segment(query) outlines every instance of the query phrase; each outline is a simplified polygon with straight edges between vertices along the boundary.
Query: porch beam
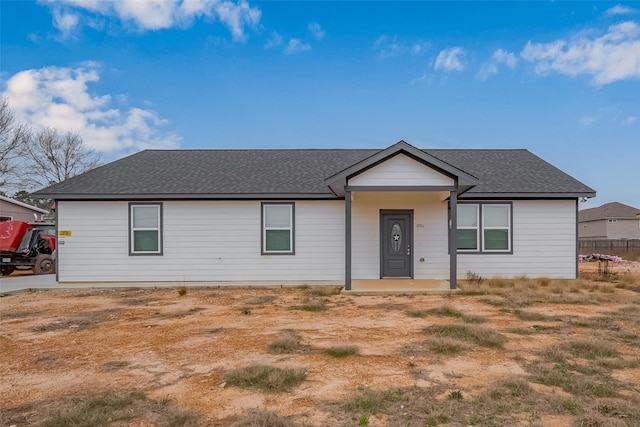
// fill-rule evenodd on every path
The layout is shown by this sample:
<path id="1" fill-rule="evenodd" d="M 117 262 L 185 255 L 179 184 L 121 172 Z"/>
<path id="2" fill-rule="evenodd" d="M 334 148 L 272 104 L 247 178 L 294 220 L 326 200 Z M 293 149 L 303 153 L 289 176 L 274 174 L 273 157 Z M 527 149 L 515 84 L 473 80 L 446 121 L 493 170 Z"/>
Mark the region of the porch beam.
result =
<path id="1" fill-rule="evenodd" d="M 352 248 L 351 250 L 352 243 L 351 238 L 352 210 L 352 204 L 351 191 L 346 190 L 345 193 L 345 290 L 351 290 L 351 266 Z"/>
<path id="2" fill-rule="evenodd" d="M 455 191 L 457 187 L 453 186 L 347 186 L 345 188 L 345 192 L 350 192 L 354 191 L 363 192 L 426 192 L 449 191 Z M 345 196 L 346 199 L 346 193 Z"/>
<path id="3" fill-rule="evenodd" d="M 450 289 L 457 289 L 457 191 L 453 190 L 450 193 L 450 197 L 449 201 L 450 205 L 450 219 L 449 242 L 450 266 Z"/>

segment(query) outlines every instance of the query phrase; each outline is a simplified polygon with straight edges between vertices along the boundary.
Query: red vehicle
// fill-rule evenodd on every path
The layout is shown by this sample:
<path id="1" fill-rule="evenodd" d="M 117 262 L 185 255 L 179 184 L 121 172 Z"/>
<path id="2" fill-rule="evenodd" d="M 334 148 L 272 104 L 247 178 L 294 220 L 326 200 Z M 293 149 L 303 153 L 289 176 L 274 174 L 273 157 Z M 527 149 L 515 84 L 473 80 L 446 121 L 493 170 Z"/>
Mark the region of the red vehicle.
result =
<path id="1" fill-rule="evenodd" d="M 55 272 L 55 264 L 52 255 L 56 248 L 56 238 L 50 229 L 33 225 L 19 221 L 0 222 L 0 273 L 7 276 L 17 269 L 31 269 L 36 274 L 47 274 Z"/>

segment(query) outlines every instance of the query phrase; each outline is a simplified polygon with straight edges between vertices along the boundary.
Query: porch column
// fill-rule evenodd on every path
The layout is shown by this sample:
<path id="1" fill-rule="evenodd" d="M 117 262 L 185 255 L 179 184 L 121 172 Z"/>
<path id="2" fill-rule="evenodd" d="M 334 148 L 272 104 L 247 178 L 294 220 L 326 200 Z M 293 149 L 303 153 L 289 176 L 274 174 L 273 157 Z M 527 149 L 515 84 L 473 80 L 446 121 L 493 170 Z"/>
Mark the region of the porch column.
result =
<path id="1" fill-rule="evenodd" d="M 450 192 L 450 219 L 449 242 L 450 266 L 450 289 L 457 289 L 457 191 L 454 190 Z"/>
<path id="2" fill-rule="evenodd" d="M 351 221 L 352 223 L 351 212 L 352 208 L 351 191 L 345 191 L 345 290 L 351 290 L 351 259 L 352 255 L 351 242 Z"/>

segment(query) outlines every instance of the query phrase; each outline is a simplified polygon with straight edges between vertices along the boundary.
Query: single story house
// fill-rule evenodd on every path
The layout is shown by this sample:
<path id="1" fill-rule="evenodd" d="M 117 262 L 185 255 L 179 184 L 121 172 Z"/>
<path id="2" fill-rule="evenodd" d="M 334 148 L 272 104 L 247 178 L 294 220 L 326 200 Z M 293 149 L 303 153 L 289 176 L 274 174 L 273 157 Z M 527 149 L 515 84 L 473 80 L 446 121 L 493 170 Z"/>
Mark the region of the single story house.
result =
<path id="1" fill-rule="evenodd" d="M 595 208 L 586 209 L 579 211 L 579 239 L 597 240 L 616 239 L 640 239 L 640 209 L 631 206 L 616 202 L 611 202 Z"/>
<path id="2" fill-rule="evenodd" d="M 0 195 L 0 222 L 13 220 L 27 222 L 39 221 L 43 219 L 44 215 L 48 214 L 48 211 L 19 201 L 5 196 Z"/>
<path id="3" fill-rule="evenodd" d="M 38 191 L 35 195 L 56 200 L 58 234 L 58 281 L 63 282 L 202 282 L 303 281 L 338 281 L 350 290 L 353 280 L 396 278 L 448 280 L 451 288 L 470 271 L 484 276 L 577 278 L 577 222 L 579 198 L 595 197 L 595 191 L 526 150 L 418 149 L 402 141 L 383 149 L 164 150 L 145 150 Z"/>

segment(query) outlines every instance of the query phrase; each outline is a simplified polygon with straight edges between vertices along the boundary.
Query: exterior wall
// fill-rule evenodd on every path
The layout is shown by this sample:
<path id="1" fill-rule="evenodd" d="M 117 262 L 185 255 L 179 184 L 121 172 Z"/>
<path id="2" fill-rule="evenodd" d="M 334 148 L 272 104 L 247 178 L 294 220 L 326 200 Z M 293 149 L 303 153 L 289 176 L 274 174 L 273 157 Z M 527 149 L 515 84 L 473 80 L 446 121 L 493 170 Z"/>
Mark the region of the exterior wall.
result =
<path id="1" fill-rule="evenodd" d="M 606 231 L 607 238 L 612 239 L 636 239 L 640 238 L 640 220 L 634 219 L 618 219 L 616 223 L 606 223 L 607 233 Z"/>
<path id="2" fill-rule="evenodd" d="M 59 237 L 58 273 L 60 282 L 265 281 L 304 281 L 323 280 L 342 281 L 344 277 L 344 201 L 295 201 L 295 255 L 260 255 L 260 201 L 163 201 L 163 256 L 129 256 L 128 202 L 58 202 L 58 229 L 71 231 L 71 236 Z M 352 206 L 352 279 L 376 279 L 380 277 L 380 209 L 413 210 L 413 272 L 416 279 L 449 279 L 448 232 L 446 192 L 354 192 Z M 463 279 L 468 270 L 487 276 L 515 277 L 523 274 L 532 277 L 574 278 L 576 269 L 575 200 L 539 200 L 535 201 L 513 201 L 513 254 L 458 254 L 458 278 Z"/>
<path id="3" fill-rule="evenodd" d="M 579 238 L 592 239 L 607 239 L 607 220 L 596 220 L 594 221 L 589 221 L 581 222 L 578 228 Z"/>
<path id="4" fill-rule="evenodd" d="M 609 223 L 607 219 L 598 220 L 579 223 L 579 238 L 584 239 L 640 239 L 640 220 L 636 219 L 617 219 L 617 223 Z"/>
<path id="5" fill-rule="evenodd" d="M 380 209 L 389 209 L 414 210 L 413 241 L 412 248 L 414 279 L 440 279 L 449 277 L 447 201 L 443 201 L 449 193 L 404 192 L 400 193 L 366 192 L 353 192 L 352 208 L 352 279 L 380 279 Z"/>
<path id="6" fill-rule="evenodd" d="M 32 222 L 36 220 L 41 220 L 43 215 L 42 213 L 25 207 L 19 206 L 9 202 L 0 199 L 0 216 L 5 217 L 11 217 L 12 219 L 17 221 Z M 35 214 L 37 218 L 33 216 Z"/>
<path id="7" fill-rule="evenodd" d="M 128 202 L 58 202 L 58 230 L 71 230 L 71 236 L 59 237 L 59 282 L 108 281 L 257 281 L 280 280 L 344 280 L 344 201 L 295 201 L 295 255 L 261 255 L 261 212 L 260 201 L 163 201 L 163 256 L 129 256 Z"/>
<path id="8" fill-rule="evenodd" d="M 468 270 L 487 276 L 515 277 L 521 275 L 530 277 L 575 278 L 576 272 L 576 221 L 575 200 L 528 200 L 524 201 L 513 201 L 513 254 L 458 254 L 458 277 L 463 280 Z"/>
<path id="9" fill-rule="evenodd" d="M 354 177 L 349 180 L 349 185 L 356 186 L 449 186 L 454 184 L 453 179 L 438 172 L 421 163 L 416 161 L 405 155 L 401 154 L 395 156 L 372 168 Z"/>

